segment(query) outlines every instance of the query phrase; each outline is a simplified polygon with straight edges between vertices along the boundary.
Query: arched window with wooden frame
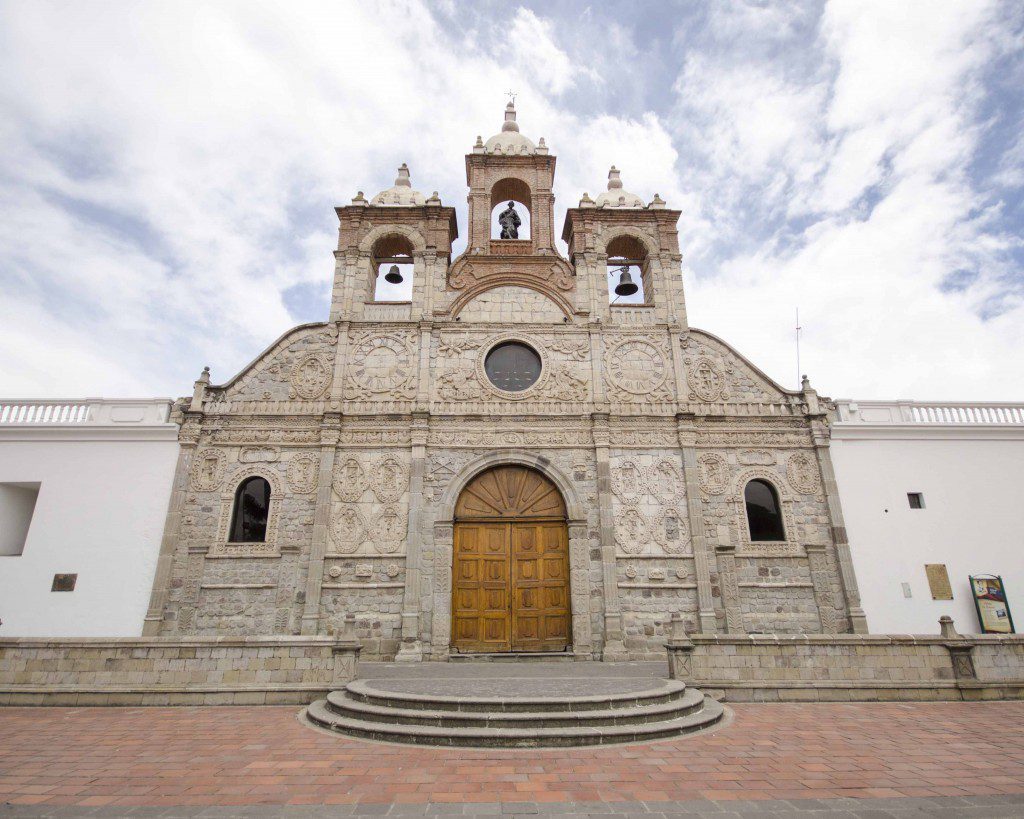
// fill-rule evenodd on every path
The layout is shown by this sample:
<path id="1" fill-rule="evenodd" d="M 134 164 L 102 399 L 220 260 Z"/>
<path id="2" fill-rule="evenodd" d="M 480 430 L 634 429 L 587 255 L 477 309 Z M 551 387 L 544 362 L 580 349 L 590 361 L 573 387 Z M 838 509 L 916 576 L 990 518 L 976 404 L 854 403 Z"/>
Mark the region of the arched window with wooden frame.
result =
<path id="1" fill-rule="evenodd" d="M 371 262 L 373 274 L 373 298 L 374 302 L 395 303 L 407 303 L 411 302 L 414 271 L 413 247 L 411 242 L 406 236 L 399 234 L 390 234 L 379 239 L 374 243 L 371 253 Z"/>
<path id="2" fill-rule="evenodd" d="M 229 540 L 233 543 L 261 543 L 266 541 L 271 497 L 270 483 L 264 478 L 259 476 L 252 476 L 242 481 L 235 492 Z"/>
<path id="3" fill-rule="evenodd" d="M 653 291 L 648 252 L 643 243 L 634 236 L 620 235 L 609 242 L 606 249 L 609 302 L 614 305 L 653 305 Z M 632 290 L 630 285 L 636 286 L 636 291 Z"/>
<path id="4" fill-rule="evenodd" d="M 749 533 L 751 542 L 786 541 L 782 510 L 778 492 L 772 484 L 762 479 L 752 479 L 744 487 L 744 499 Z"/>

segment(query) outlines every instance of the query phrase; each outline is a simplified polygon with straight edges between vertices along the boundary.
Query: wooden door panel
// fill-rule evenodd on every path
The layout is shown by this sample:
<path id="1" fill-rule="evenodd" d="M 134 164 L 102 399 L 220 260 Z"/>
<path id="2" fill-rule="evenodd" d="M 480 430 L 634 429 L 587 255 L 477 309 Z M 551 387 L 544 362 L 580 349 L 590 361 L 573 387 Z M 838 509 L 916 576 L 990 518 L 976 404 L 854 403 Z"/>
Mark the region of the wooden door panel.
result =
<path id="1" fill-rule="evenodd" d="M 568 547 L 565 523 L 537 523 L 520 521 L 511 525 L 511 553 L 514 566 L 513 579 L 514 584 L 511 641 L 513 650 L 562 650 L 569 646 Z"/>
<path id="2" fill-rule="evenodd" d="M 482 524 L 465 524 L 456 525 L 454 543 L 454 579 L 452 617 L 453 649 L 463 651 L 507 651 L 511 649 L 509 616 L 511 597 L 509 578 L 510 565 L 508 523 Z"/>

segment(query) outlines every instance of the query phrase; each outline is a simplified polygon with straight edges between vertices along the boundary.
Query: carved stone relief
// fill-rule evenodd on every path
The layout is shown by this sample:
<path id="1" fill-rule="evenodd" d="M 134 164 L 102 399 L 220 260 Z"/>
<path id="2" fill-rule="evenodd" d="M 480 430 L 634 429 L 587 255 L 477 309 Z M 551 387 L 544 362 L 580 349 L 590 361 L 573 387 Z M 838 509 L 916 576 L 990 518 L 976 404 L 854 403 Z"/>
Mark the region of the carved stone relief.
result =
<path id="1" fill-rule="evenodd" d="M 645 471 L 638 461 L 628 458 L 617 460 L 615 464 L 610 467 L 611 475 L 612 490 L 622 503 L 631 506 L 635 506 L 644 490 L 645 478 Z"/>
<path id="2" fill-rule="evenodd" d="M 328 388 L 332 379 L 331 365 L 325 357 L 319 354 L 309 354 L 297 362 L 292 372 L 289 397 L 310 400 L 318 399 Z"/>
<path id="3" fill-rule="evenodd" d="M 728 392 L 726 376 L 718 362 L 707 356 L 701 356 L 694 359 L 687 355 L 683 361 L 687 365 L 689 385 L 691 389 L 690 399 L 708 402 L 726 400 L 730 397 Z"/>
<path id="4" fill-rule="evenodd" d="M 203 449 L 196 454 L 193 462 L 191 476 L 191 484 L 194 490 L 202 492 L 215 491 L 219 488 L 222 479 L 224 458 L 222 453 L 214 449 Z"/>
<path id="5" fill-rule="evenodd" d="M 800 452 L 794 454 L 788 459 L 786 468 L 788 481 L 795 490 L 802 494 L 816 494 L 821 487 L 819 470 L 815 459 L 806 453 Z"/>
<path id="6" fill-rule="evenodd" d="M 359 460 L 354 457 L 348 457 L 339 463 L 335 469 L 334 482 L 334 491 L 343 502 L 356 502 L 362 497 L 368 486 L 365 470 Z"/>
<path id="7" fill-rule="evenodd" d="M 743 450 L 738 453 L 737 459 L 741 465 L 772 465 L 776 463 L 776 459 L 773 452 L 766 450 Z"/>
<path id="8" fill-rule="evenodd" d="M 373 542 L 378 551 L 382 553 L 394 553 L 398 551 L 401 544 L 406 539 L 406 520 L 397 507 L 390 505 L 383 508 L 374 519 L 372 526 Z"/>
<path id="9" fill-rule="evenodd" d="M 409 334 L 370 335 L 355 341 L 351 350 L 345 397 L 350 400 L 371 398 L 399 400 L 412 398 L 415 394 L 416 373 L 413 336 Z"/>
<path id="10" fill-rule="evenodd" d="M 664 503 L 672 503 L 679 497 L 681 482 L 681 472 L 676 462 L 667 458 L 660 458 L 647 471 L 646 475 L 648 492 Z"/>
<path id="11" fill-rule="evenodd" d="M 278 447 L 270 446 L 253 446 L 249 447 L 244 447 L 239 454 L 239 462 L 243 463 L 276 462 L 280 457 L 280 451 Z"/>
<path id="12" fill-rule="evenodd" d="M 362 515 L 353 505 L 337 505 L 333 511 L 330 528 L 331 539 L 335 549 L 341 554 L 350 554 L 356 552 L 361 544 L 366 540 L 367 529 L 366 522 Z"/>
<path id="13" fill-rule="evenodd" d="M 610 349 L 607 356 L 606 377 L 611 389 L 632 397 L 649 396 L 660 399 L 669 397 L 665 385 L 670 369 L 661 345 L 642 337 L 630 337 L 615 343 Z"/>
<path id="14" fill-rule="evenodd" d="M 654 539 L 668 554 L 687 554 L 691 552 L 689 535 L 686 515 L 675 508 L 667 505 L 662 508 L 651 528 Z"/>
<path id="15" fill-rule="evenodd" d="M 724 457 L 717 453 L 705 453 L 698 458 L 698 481 L 701 491 L 711 495 L 719 495 L 726 492 L 729 482 L 729 467 Z"/>
<path id="16" fill-rule="evenodd" d="M 645 544 L 650 540 L 650 527 L 645 517 L 636 508 L 626 508 L 617 518 L 615 524 L 615 532 L 616 542 L 622 552 L 628 554 L 638 554 L 643 551 Z"/>
<path id="17" fill-rule="evenodd" d="M 408 490 L 409 476 L 408 466 L 395 456 L 387 456 L 378 460 L 373 467 L 371 477 L 371 485 L 377 498 L 383 503 L 391 503 L 398 500 Z"/>
<path id="18" fill-rule="evenodd" d="M 318 483 L 319 459 L 315 456 L 310 454 L 301 454 L 292 458 L 287 469 L 286 475 L 290 490 L 300 494 L 307 494 L 315 491 Z"/>

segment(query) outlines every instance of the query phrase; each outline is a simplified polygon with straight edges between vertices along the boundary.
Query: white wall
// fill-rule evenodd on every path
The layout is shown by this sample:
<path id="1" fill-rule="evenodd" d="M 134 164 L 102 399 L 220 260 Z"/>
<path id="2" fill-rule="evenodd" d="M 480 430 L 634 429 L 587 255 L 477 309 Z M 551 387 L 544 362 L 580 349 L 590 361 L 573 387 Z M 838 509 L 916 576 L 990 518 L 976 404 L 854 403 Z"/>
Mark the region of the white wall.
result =
<path id="1" fill-rule="evenodd" d="M 146 408 L 143 421 L 113 422 L 108 411 L 104 423 L 48 424 L 9 424 L 0 419 L 0 482 L 39 482 L 40 488 L 23 555 L 0 555 L 0 636 L 140 636 L 152 584 L 178 450 L 175 425 L 166 422 L 166 402 L 137 402 Z M 74 592 L 50 592 L 55 573 L 78 573 Z M 116 402 L 113 418 L 136 418 L 140 414 L 127 411 L 128 402 Z M 152 422 L 152 405 L 163 406 L 163 421 Z"/>
<path id="2" fill-rule="evenodd" d="M 969 574 L 1002 574 L 1017 632 L 1024 632 L 1024 425 L 1016 426 L 929 423 L 861 424 L 855 422 L 833 426 L 832 453 L 855 569 L 871 633 L 937 633 L 939 616 L 950 615 L 960 633 L 978 633 L 980 629 L 969 587 Z M 954 597 L 952 601 L 932 601 L 924 567 L 926 563 L 946 563 Z M 909 507 L 907 492 L 923 492 L 925 509 L 915 510 Z M 912 598 L 904 598 L 902 582 L 910 583 Z"/>
<path id="3" fill-rule="evenodd" d="M 18 555 L 22 553 L 29 526 L 32 518 L 39 487 L 39 483 L 0 483 L 0 556 Z"/>

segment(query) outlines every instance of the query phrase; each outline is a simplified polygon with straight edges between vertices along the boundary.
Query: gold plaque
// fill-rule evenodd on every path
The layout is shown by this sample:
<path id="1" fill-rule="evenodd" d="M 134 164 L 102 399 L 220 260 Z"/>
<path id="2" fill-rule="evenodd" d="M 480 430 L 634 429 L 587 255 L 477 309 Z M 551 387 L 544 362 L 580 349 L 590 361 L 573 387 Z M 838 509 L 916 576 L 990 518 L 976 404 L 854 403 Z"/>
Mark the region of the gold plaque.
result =
<path id="1" fill-rule="evenodd" d="M 946 564 L 925 564 L 925 568 L 931 595 L 933 600 L 953 600 L 953 595 L 948 575 Z"/>

